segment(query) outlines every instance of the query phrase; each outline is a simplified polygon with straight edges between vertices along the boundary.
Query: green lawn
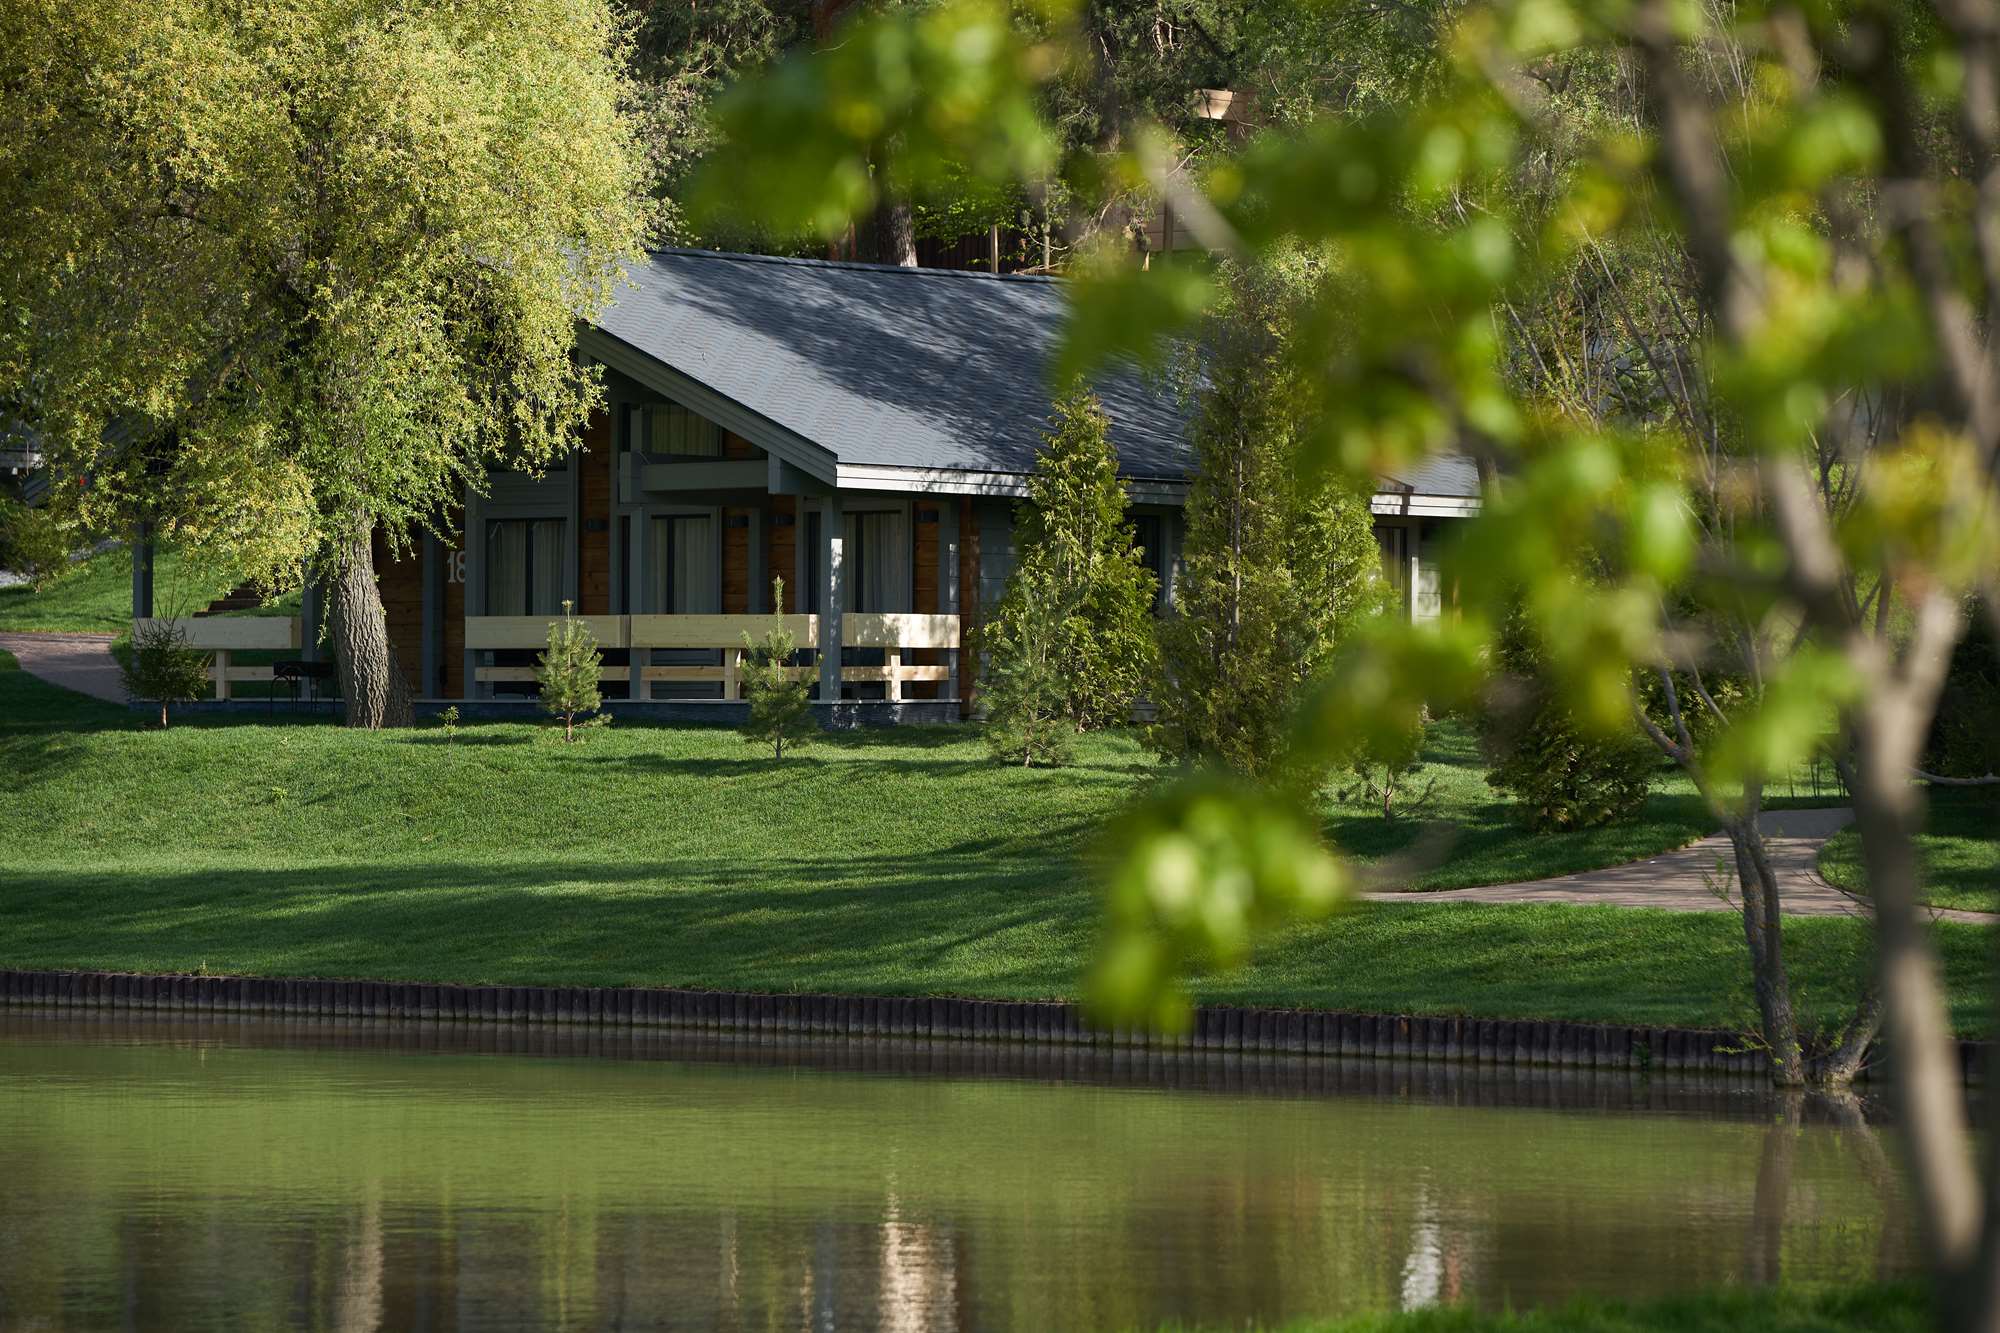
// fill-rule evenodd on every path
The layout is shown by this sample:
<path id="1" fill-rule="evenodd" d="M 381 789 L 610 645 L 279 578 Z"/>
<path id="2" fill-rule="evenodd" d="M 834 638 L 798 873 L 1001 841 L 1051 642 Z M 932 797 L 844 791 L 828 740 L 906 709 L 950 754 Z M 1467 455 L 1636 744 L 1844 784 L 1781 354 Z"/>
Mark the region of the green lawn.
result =
<path id="1" fill-rule="evenodd" d="M 1912 1283 L 1811 1291 L 1787 1288 L 1721 1290 L 1636 1307 L 1584 1302 L 1566 1307 L 1489 1315 L 1454 1309 L 1366 1315 L 1288 1325 L 1289 1333 L 1918 1333 L 1931 1328 L 1930 1303 L 1922 1289 Z"/>
<path id="2" fill-rule="evenodd" d="M 2000 789 L 1938 787 L 1930 792 L 1926 831 L 1918 838 L 1924 869 L 1926 899 L 1937 906 L 2000 913 Z M 1820 871 L 1830 883 L 1855 893 L 1866 890 L 1858 834 L 1850 828 L 1836 835 L 1821 852 Z"/>
<path id="3" fill-rule="evenodd" d="M 0 631 L 119 633 L 129 630 L 131 621 L 131 552 L 120 546 L 85 558 L 38 594 L 23 584 L 0 589 Z M 202 570 L 165 547 L 156 553 L 154 572 L 155 610 L 160 614 L 191 614 L 232 589 L 236 580 L 228 574 Z M 297 614 L 296 595 L 268 609 L 273 614 Z"/>
<path id="4" fill-rule="evenodd" d="M 0 825 L 0 964 L 563 984 L 661 984 L 756 989 L 1022 997 L 1069 997 L 1092 948 L 1099 909 L 1088 871 L 1094 830 L 1160 772 L 1129 737 L 1092 738 L 1075 768 L 1050 774 L 991 763 L 973 733 L 945 728 L 846 733 L 777 766 L 726 730 L 621 726 L 565 748 L 538 725 L 470 726 L 451 744 L 435 729 L 366 736 L 323 724 L 206 719 L 162 733 L 141 729 L 138 715 L 56 691 L 17 671 L 0 673 L 0 771 L 9 774 L 7 821 Z M 1750 1010 L 1740 926 L 1731 915 L 1413 903 L 1370 906 L 1271 940 L 1248 969 L 1195 983 L 1205 999 L 1404 1011 L 1677 1023 L 1747 1023 Z M 1787 928 L 1806 1005 L 1838 1005 L 1858 971 L 1863 932 L 1853 921 L 1814 919 Z M 1962 1028 L 1983 1030 L 1989 961 L 1982 930 L 1940 927 Z"/>

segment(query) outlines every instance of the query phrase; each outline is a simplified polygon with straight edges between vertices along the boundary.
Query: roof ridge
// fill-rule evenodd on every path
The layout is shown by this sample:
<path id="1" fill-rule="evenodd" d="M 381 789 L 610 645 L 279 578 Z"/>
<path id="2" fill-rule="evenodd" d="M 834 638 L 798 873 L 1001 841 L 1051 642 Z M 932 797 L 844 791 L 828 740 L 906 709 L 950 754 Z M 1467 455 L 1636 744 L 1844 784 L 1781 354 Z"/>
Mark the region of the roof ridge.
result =
<path id="1" fill-rule="evenodd" d="M 978 270 L 896 265 L 852 260 L 828 260 L 791 256 L 776 256 L 689 247 L 663 246 L 649 249 L 649 258 L 662 255 L 827 269 L 840 269 L 878 272 L 896 275 L 980 280 L 1013 283 L 1059 284 L 1064 280 L 1059 275 L 1019 273 L 993 274 Z"/>

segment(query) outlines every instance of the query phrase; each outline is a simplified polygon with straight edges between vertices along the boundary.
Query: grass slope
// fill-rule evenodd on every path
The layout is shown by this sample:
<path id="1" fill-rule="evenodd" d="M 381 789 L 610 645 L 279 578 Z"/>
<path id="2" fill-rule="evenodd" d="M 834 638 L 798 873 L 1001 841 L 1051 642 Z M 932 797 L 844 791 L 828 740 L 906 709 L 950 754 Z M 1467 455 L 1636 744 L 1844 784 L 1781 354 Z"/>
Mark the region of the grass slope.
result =
<path id="1" fill-rule="evenodd" d="M 1717 1290 L 1639 1306 L 1587 1303 L 1534 1311 L 1485 1315 L 1461 1309 L 1376 1314 L 1289 1325 L 1290 1333 L 1865 1333 L 1919 1333 L 1932 1327 L 1929 1302 L 1922 1290 L 1911 1283 L 1816 1291 L 1786 1288 Z"/>
<path id="2" fill-rule="evenodd" d="M 1918 838 L 1927 900 L 1937 906 L 2000 913 L 2000 788 L 1939 788 L 1930 791 L 1926 830 Z M 1866 880 L 1858 834 L 1851 827 L 1836 835 L 1822 850 L 1818 868 L 1830 883 L 1854 893 L 1865 891 Z"/>
<path id="3" fill-rule="evenodd" d="M 563 984 L 638 984 L 1027 998 L 1071 996 L 1093 946 L 1099 910 L 1088 868 L 1101 822 L 1160 772 L 1128 737 L 1092 738 L 1076 768 L 1050 774 L 994 764 L 967 731 L 919 728 L 839 735 L 778 766 L 724 730 L 615 727 L 574 748 L 552 743 L 547 728 L 509 725 L 368 735 L 325 724 L 182 723 L 166 734 L 139 729 L 133 714 L 0 672 L 0 771 L 8 774 L 8 818 L 0 827 L 0 964 Z M 1731 915 L 1413 903 L 1371 906 L 1272 938 L 1245 970 L 1195 982 L 1198 995 L 1218 1001 L 1660 1023 L 1747 1023 L 1751 1011 L 1739 925 Z M 1864 932 L 1850 920 L 1804 920 L 1786 932 L 1805 1006 L 1839 1006 L 1859 971 Z M 1989 963 L 1982 930 L 1939 928 L 1963 1028 L 1980 1028 Z"/>
<path id="4" fill-rule="evenodd" d="M 38 594 L 24 584 L 0 589 L 0 631 L 23 632 L 120 633 L 130 629 L 132 602 L 130 549 L 122 546 L 102 551 L 77 562 L 70 570 Z M 208 570 L 182 559 L 177 551 L 163 548 L 156 552 L 154 568 L 155 607 L 159 614 L 191 614 L 232 589 L 235 581 L 229 574 Z M 297 614 L 297 599 L 296 595 L 267 609 L 271 614 Z"/>

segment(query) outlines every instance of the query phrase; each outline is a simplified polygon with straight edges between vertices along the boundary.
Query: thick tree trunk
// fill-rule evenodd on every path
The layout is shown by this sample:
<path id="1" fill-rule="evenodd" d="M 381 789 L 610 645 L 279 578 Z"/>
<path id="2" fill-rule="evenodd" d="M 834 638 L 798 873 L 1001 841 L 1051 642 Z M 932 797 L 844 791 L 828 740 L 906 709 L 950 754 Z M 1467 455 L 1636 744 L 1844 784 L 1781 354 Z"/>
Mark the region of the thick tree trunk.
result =
<path id="1" fill-rule="evenodd" d="M 409 693 L 387 631 L 386 616 L 375 575 L 369 527 L 364 522 L 339 549 L 328 599 L 328 628 L 336 664 L 336 672 L 349 726 L 373 729 L 408 726 L 414 721 Z"/>
<path id="2" fill-rule="evenodd" d="M 914 233 L 914 221 L 911 205 L 905 197 L 885 197 L 870 221 L 867 259 L 872 262 L 915 268 L 918 264 Z"/>

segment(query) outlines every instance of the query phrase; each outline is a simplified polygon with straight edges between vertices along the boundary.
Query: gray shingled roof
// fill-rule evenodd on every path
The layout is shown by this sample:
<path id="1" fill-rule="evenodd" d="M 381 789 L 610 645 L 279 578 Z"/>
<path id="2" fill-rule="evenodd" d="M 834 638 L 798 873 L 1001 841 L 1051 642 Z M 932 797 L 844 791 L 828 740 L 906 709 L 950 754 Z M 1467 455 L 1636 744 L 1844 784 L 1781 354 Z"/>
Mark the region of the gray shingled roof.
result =
<path id="1" fill-rule="evenodd" d="M 1030 472 L 1050 409 L 1047 368 L 1067 310 L 1061 279 L 672 249 L 655 252 L 632 272 L 597 326 L 614 338 L 828 452 L 844 466 L 888 466 L 1023 474 Z M 1164 378 L 1127 370 L 1106 375 L 1095 386 L 1110 416 L 1123 474 L 1137 478 L 1184 480 L 1191 466 L 1183 404 Z M 1444 455 L 1385 482 L 1385 488 L 1429 495 L 1478 496 L 1478 475 L 1470 459 Z"/>
<path id="2" fill-rule="evenodd" d="M 842 465 L 1030 472 L 1050 406 L 1046 368 L 1065 312 L 1061 283 L 1052 279 L 667 249 L 637 268 L 598 323 L 605 332 L 834 454 Z M 1128 371 L 1099 382 L 1124 474 L 1137 477 L 1182 479 L 1190 463 L 1180 407 L 1169 386 Z"/>

